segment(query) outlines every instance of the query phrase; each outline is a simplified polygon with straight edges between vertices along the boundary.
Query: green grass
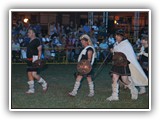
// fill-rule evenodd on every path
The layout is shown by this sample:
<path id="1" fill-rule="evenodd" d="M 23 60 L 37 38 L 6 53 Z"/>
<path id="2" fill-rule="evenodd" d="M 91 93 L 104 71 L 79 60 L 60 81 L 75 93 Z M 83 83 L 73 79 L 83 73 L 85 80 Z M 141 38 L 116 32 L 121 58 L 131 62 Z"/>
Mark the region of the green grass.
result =
<path id="1" fill-rule="evenodd" d="M 36 82 L 35 83 L 35 94 L 30 95 L 26 95 L 25 92 L 28 88 L 27 82 L 26 65 L 21 64 L 21 65 L 15 64 L 17 65 L 12 65 L 11 86 L 11 108 L 14 109 L 149 109 L 149 94 L 141 95 L 140 94 L 138 100 L 131 100 L 130 95 L 130 91 L 127 89 L 120 88 L 120 95 L 119 93 L 120 100 L 118 101 L 114 101 L 112 102 L 106 101 L 106 98 L 110 96 L 112 92 L 111 89 L 111 78 L 108 73 L 111 67 L 110 65 L 106 65 L 103 69 L 98 75 L 94 81 L 95 85 L 95 96 L 91 98 L 87 96 L 89 90 L 87 82 L 88 81 L 84 78 L 80 88 L 76 97 L 72 97 L 68 96 L 68 92 L 70 92 L 73 88 L 75 81 L 73 74 L 76 70 L 76 65 L 72 64 L 68 65 L 57 64 L 53 65 L 48 65 L 47 68 L 41 71 L 40 74 L 43 78 L 45 78 L 49 85 L 49 88 L 46 94 L 43 93 L 42 90 L 41 86 Z M 95 65 L 95 72 L 96 70 L 99 65 Z"/>

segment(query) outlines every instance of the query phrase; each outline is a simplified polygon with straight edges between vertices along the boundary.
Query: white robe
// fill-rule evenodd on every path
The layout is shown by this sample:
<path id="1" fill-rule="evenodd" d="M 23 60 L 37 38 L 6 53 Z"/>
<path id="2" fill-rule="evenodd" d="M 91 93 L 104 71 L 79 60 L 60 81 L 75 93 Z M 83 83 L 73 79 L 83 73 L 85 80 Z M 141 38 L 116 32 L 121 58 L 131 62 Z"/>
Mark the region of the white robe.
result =
<path id="1" fill-rule="evenodd" d="M 88 46 L 84 48 L 81 52 L 78 58 L 78 62 L 81 60 L 82 56 L 82 55 L 86 55 L 87 49 L 90 47 L 93 49 L 93 55 L 92 56 L 91 65 L 93 65 L 95 58 L 95 54 L 96 54 L 95 50 L 93 46 L 92 46 Z"/>
<path id="2" fill-rule="evenodd" d="M 121 52 L 125 54 L 127 58 L 127 60 L 130 62 L 129 67 L 131 72 L 131 76 L 129 76 L 129 80 L 133 81 L 136 87 L 137 86 L 148 86 L 148 79 L 139 63 L 137 60 L 136 56 L 133 50 L 133 48 L 129 41 L 127 39 L 119 43 L 117 43 L 115 44 L 114 49 L 113 51 L 116 52 Z"/>

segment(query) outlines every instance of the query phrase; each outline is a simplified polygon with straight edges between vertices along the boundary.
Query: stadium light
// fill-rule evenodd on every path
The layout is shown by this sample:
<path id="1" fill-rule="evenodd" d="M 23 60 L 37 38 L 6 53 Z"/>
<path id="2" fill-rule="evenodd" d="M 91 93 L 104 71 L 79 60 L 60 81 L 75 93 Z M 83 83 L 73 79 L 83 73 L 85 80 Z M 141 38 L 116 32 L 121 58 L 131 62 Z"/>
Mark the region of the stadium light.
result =
<path id="1" fill-rule="evenodd" d="M 117 20 L 114 20 L 114 24 L 117 24 Z"/>
<path id="2" fill-rule="evenodd" d="M 28 18 L 24 18 L 23 22 L 24 20 L 24 23 L 26 23 L 28 22 Z"/>

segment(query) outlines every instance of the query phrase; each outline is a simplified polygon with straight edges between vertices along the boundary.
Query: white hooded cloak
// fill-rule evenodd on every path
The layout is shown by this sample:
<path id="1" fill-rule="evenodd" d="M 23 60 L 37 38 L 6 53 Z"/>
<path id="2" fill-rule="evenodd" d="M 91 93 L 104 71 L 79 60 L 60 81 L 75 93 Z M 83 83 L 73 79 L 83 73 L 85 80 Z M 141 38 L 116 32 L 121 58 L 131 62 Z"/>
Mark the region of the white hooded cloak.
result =
<path id="1" fill-rule="evenodd" d="M 127 58 L 127 59 L 130 63 L 129 66 L 131 74 L 131 76 L 129 76 L 129 80 L 133 81 L 136 87 L 137 86 L 148 86 L 148 79 L 139 63 L 137 60 L 137 59 L 132 46 L 128 40 L 126 40 L 128 39 L 124 40 L 119 43 L 115 43 L 114 48 L 114 50 L 112 51 L 117 52 L 121 52 L 125 54 Z"/>

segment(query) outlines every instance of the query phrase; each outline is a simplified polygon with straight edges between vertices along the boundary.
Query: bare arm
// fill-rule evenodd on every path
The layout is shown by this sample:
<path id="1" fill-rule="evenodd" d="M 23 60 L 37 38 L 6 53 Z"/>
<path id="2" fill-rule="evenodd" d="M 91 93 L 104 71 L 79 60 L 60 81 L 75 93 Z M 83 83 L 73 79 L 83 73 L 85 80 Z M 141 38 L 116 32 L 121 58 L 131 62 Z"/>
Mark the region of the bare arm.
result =
<path id="1" fill-rule="evenodd" d="M 42 51 L 42 45 L 41 45 L 37 47 L 38 51 L 38 59 L 42 58 L 41 57 Z"/>
<path id="2" fill-rule="evenodd" d="M 91 62 L 93 53 L 90 49 L 88 52 L 88 61 Z"/>

